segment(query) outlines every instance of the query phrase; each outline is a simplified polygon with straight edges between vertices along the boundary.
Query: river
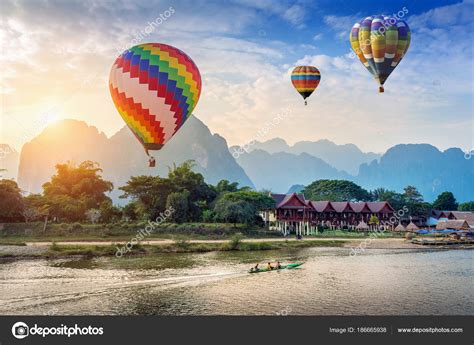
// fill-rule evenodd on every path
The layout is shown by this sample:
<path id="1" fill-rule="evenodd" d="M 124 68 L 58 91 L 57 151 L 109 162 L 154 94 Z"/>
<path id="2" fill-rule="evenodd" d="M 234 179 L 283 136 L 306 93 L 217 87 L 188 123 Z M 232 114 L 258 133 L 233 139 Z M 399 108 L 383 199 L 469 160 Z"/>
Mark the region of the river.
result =
<path id="1" fill-rule="evenodd" d="M 74 259 L 0 261 L 0 315 L 301 315 L 474 315 L 473 292 L 474 274 L 472 250 L 423 251 L 411 250 L 371 249 L 352 257 L 348 248 L 308 248 L 276 251 L 241 252 L 215 252 L 199 254 L 162 254 L 151 257 Z M 246 272 L 254 263 L 278 260 L 282 262 L 306 261 L 299 269 L 253 274 Z"/>

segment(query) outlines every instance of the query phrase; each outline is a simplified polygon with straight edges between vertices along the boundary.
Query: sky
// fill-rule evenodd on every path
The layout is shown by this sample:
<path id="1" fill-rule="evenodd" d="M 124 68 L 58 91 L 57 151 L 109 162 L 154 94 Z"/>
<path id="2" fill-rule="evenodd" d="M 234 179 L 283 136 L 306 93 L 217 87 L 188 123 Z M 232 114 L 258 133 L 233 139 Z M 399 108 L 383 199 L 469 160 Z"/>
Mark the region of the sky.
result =
<path id="1" fill-rule="evenodd" d="M 382 152 L 399 143 L 429 143 L 442 150 L 457 146 L 466 151 L 474 148 L 473 75 L 473 29 L 474 1 L 355 1 L 345 0 L 293 1 L 249 0 L 219 1 L 80 1 L 2 0 L 0 7 L 0 42 L 1 84 L 0 143 L 8 143 L 18 150 L 49 124 L 66 117 L 82 120 L 111 136 L 125 124 L 114 107 L 108 88 L 109 70 L 117 55 L 126 48 L 138 43 L 155 42 L 170 44 L 186 52 L 197 64 L 203 78 L 202 95 L 193 113 L 214 132 L 222 135 L 230 145 L 243 145 L 255 139 L 263 141 L 279 136 L 291 144 L 298 141 L 328 139 L 338 144 L 353 143 L 365 151 Z M 371 14 L 394 14 L 405 11 L 403 18 L 410 26 L 412 33 L 411 45 L 405 57 L 385 84 L 385 93 L 378 94 L 378 85 L 350 49 L 349 34 L 354 23 Z M 321 83 L 306 105 L 290 83 L 291 69 L 302 64 L 315 65 L 321 72 Z M 283 114 L 285 118 L 276 126 L 270 126 L 273 120 Z M 158 25 L 150 26 L 158 18 Z"/>

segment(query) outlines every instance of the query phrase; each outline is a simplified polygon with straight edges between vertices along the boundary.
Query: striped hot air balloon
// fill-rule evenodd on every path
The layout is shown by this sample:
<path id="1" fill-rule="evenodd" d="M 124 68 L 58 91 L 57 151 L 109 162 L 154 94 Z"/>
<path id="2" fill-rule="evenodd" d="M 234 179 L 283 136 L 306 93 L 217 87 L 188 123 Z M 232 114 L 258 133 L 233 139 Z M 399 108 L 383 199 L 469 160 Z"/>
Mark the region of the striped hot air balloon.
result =
<path id="1" fill-rule="evenodd" d="M 310 66 L 298 66 L 293 69 L 291 76 L 292 83 L 295 88 L 301 95 L 305 101 L 305 105 L 307 105 L 306 97 L 307 99 L 318 86 L 321 78 L 320 71 L 316 67 Z"/>
<path id="2" fill-rule="evenodd" d="M 379 92 L 384 92 L 383 86 L 388 77 L 393 71 L 405 55 L 410 45 L 411 34 L 410 29 L 406 22 L 396 18 L 383 15 L 365 17 L 353 26 L 350 36 L 350 42 L 352 48 L 360 60 L 373 76 L 379 84 Z"/>
<path id="3" fill-rule="evenodd" d="M 148 156 L 150 150 L 159 150 L 168 142 L 190 116 L 199 99 L 201 90 L 201 77 L 197 67 L 190 57 L 177 48 L 162 43 L 147 43 L 134 46 L 123 52 L 115 61 L 110 72 L 109 87 L 114 104 L 125 122 L 143 146 Z"/>

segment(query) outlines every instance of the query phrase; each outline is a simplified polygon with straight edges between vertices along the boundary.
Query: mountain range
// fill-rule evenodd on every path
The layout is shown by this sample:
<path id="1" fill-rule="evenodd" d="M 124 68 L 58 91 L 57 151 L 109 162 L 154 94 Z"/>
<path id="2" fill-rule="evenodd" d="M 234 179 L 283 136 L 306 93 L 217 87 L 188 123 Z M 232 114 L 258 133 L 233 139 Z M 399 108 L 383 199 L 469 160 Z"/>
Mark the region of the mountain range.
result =
<path id="1" fill-rule="evenodd" d="M 271 154 L 274 153 L 285 152 L 297 155 L 305 153 L 321 159 L 338 170 L 342 170 L 350 174 L 355 175 L 358 173 L 360 165 L 364 163 L 369 163 L 376 159 L 380 158 L 381 154 L 370 152 L 362 152 L 355 144 L 345 144 L 339 145 L 325 139 L 314 141 L 300 141 L 291 146 L 286 143 L 286 141 L 280 138 L 274 138 L 264 142 L 254 141 L 252 145 L 248 145 L 247 152 L 251 152 L 255 150 L 262 150 Z M 239 147 L 233 146 L 231 152 Z"/>
<path id="2" fill-rule="evenodd" d="M 6 144 L 0 144 L 0 179 L 4 178 L 9 179 L 16 179 L 18 169 L 19 159 L 20 155 L 15 149 L 10 146 Z"/>
<path id="3" fill-rule="evenodd" d="M 0 153 L 9 151 L 8 155 L 0 155 L 0 167 L 8 171 L 0 171 L 4 178 L 16 178 L 21 188 L 29 192 L 40 192 L 42 185 L 55 173 L 55 164 L 70 161 L 77 163 L 87 160 L 97 161 L 103 170 L 103 176 L 114 183 L 114 191 L 110 194 L 115 202 L 120 202 L 118 196 L 122 193 L 116 189 L 125 184 L 130 177 L 143 174 L 166 176 L 170 167 L 190 159 L 196 162 L 195 171 L 202 173 L 208 183 L 216 184 L 222 178 L 259 190 L 265 189 L 284 194 L 289 190 L 299 190 L 305 185 L 317 179 L 345 179 L 353 181 L 367 189 L 382 187 L 401 192 L 406 185 L 415 185 L 427 201 L 432 201 L 443 191 L 451 191 L 460 202 L 474 200 L 474 159 L 466 159 L 460 149 L 452 148 L 443 152 L 428 144 L 402 144 L 392 147 L 383 154 L 362 151 L 353 144 L 338 145 L 327 140 L 302 141 L 290 146 L 283 139 L 277 138 L 263 142 L 255 142 L 246 150 L 235 156 L 236 147 L 229 148 L 225 139 L 217 134 L 212 134 L 203 122 L 192 116 L 181 129 L 163 149 L 154 153 L 158 166 L 149 169 L 144 151 L 128 128 L 124 127 L 109 138 L 96 128 L 78 120 L 63 120 L 50 125 L 36 137 L 24 145 L 20 154 L 6 145 L 0 145 Z"/>
<path id="4" fill-rule="evenodd" d="M 22 147 L 18 172 L 18 183 L 23 190 L 36 193 L 42 190 L 41 186 L 55 173 L 55 164 L 69 161 L 77 163 L 87 160 L 97 161 L 103 170 L 103 177 L 113 182 L 115 189 L 110 195 L 115 202 L 121 201 L 117 197 L 122 193 L 116 188 L 124 185 L 131 176 L 142 175 L 153 175 L 166 176 L 170 167 L 175 163 L 179 164 L 187 160 L 194 160 L 196 164 L 194 170 L 203 174 L 207 182 L 215 184 L 222 179 L 238 182 L 240 186 L 255 187 L 242 168 L 238 165 L 229 152 L 226 140 L 217 134 L 213 135 L 203 123 L 193 115 L 182 127 L 169 143 L 161 150 L 153 153 L 157 163 L 155 168 L 148 168 L 148 158 L 143 149 L 129 129 L 125 127 L 109 138 L 103 133 L 82 121 L 72 120 L 63 120 L 49 126 L 35 138 Z"/>

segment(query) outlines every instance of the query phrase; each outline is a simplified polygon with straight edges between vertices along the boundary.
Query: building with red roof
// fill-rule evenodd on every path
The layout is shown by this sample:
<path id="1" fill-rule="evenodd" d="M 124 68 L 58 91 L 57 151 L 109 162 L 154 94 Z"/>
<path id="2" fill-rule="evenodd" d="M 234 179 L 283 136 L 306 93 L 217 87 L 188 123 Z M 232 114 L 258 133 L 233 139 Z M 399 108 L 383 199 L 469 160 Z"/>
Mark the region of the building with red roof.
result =
<path id="1" fill-rule="evenodd" d="M 387 202 L 350 202 L 346 201 L 340 202 L 306 200 L 303 194 L 295 193 L 289 194 L 269 194 L 275 201 L 275 207 L 271 209 L 261 211 L 262 217 L 270 229 L 280 231 L 286 235 L 292 233 L 307 235 L 317 233 L 318 226 L 327 226 L 333 229 L 356 229 L 357 225 L 363 222 L 375 229 L 384 226 L 393 229 L 397 224 L 394 217 L 395 211 L 391 205 Z M 370 224 L 370 220 L 375 215 L 380 222 L 377 224 Z"/>

